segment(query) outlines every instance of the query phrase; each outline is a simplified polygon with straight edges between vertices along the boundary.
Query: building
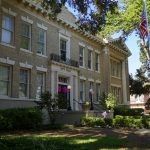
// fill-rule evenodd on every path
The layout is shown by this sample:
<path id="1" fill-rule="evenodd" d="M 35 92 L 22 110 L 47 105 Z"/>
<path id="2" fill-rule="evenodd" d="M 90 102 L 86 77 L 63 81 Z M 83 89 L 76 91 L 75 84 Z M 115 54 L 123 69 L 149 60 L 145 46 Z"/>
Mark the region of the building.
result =
<path id="1" fill-rule="evenodd" d="M 130 95 L 130 108 L 142 108 L 143 109 L 145 114 L 149 113 L 149 110 L 145 108 L 145 104 L 149 98 L 149 95 L 147 94 L 143 95 L 139 95 L 141 96 L 134 95 Z"/>
<path id="2" fill-rule="evenodd" d="M 129 50 L 121 39 L 109 40 L 98 38 L 80 30 L 78 28 L 75 24 L 76 19 L 65 7 L 60 15 L 59 13 L 57 20 L 50 19 L 48 16 L 48 12 L 41 8 L 41 6 L 29 0 L 0 0 L 0 26 L 1 24 L 0 33 L 1 37 L 0 38 L 0 109 L 12 108 L 15 107 L 29 107 L 35 105 L 34 101 L 39 99 L 40 93 L 44 91 L 50 91 L 52 94 L 59 93 L 63 99 L 64 104 L 62 109 L 67 109 L 68 105 L 66 98 L 69 90 L 70 96 L 70 105 L 72 110 L 83 110 L 85 101 L 89 100 L 89 93 L 91 88 L 93 93 L 92 97 L 94 108 L 96 110 L 99 106 L 100 95 L 104 92 L 112 91 L 117 97 L 120 104 L 129 105 L 128 76 L 128 56 L 131 54 Z M 67 90 L 68 84 L 71 89 Z"/>

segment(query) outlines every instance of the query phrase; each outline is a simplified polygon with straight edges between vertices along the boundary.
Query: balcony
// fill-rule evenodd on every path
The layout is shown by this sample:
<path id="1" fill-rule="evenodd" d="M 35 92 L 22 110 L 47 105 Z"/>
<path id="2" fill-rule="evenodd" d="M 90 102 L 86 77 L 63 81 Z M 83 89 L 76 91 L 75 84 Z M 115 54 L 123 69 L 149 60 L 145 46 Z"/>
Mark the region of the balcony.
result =
<path id="1" fill-rule="evenodd" d="M 75 67 L 79 67 L 79 65 L 78 61 L 73 60 L 68 58 L 63 57 L 59 55 L 55 54 L 51 53 L 53 54 L 50 54 L 50 60 L 54 61 L 68 65 Z"/>

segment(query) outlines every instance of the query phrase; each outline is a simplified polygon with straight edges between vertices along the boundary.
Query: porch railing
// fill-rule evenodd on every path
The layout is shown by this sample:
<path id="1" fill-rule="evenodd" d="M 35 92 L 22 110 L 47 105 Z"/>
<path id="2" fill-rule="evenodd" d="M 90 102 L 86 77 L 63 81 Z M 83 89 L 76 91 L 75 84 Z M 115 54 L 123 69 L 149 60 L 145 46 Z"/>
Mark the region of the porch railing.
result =
<path id="1" fill-rule="evenodd" d="M 51 54 L 50 55 L 50 60 L 51 60 L 61 63 L 75 67 L 79 67 L 79 65 L 78 61 L 73 60 L 68 58 L 64 58 L 59 55 L 53 53 Z"/>

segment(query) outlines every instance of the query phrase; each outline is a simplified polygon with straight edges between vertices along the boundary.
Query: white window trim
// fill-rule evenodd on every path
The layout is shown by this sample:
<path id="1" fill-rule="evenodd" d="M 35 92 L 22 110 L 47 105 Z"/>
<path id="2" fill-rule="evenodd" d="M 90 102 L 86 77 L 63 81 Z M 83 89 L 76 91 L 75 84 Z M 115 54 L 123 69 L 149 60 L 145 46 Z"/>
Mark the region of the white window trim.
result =
<path id="1" fill-rule="evenodd" d="M 100 71 L 100 57 L 99 52 L 98 54 L 95 50 L 95 54 L 98 55 L 98 69 L 97 71 L 95 67 L 95 71 L 99 73 Z M 96 57 L 96 56 L 95 55 L 95 57 Z M 95 60 L 96 62 L 96 59 Z"/>
<path id="2" fill-rule="evenodd" d="M 33 20 L 29 19 L 28 15 L 27 17 L 21 16 L 21 20 L 22 20 L 30 24 L 33 24 Z"/>
<path id="3" fill-rule="evenodd" d="M 84 47 L 80 45 L 79 46 L 83 47 L 83 66 L 80 66 L 80 63 L 79 66 L 81 68 L 85 68 L 85 47 Z M 79 57 L 80 57 L 80 56 L 79 55 Z"/>
<path id="4" fill-rule="evenodd" d="M 36 70 L 39 71 L 43 72 L 47 72 L 47 68 L 44 68 L 42 65 L 41 67 L 37 66 L 36 65 Z"/>
<path id="5" fill-rule="evenodd" d="M 28 53 L 33 54 L 33 52 L 29 50 L 22 48 L 19 49 L 22 51 Z"/>
<path id="6" fill-rule="evenodd" d="M 80 80 L 86 80 L 86 77 L 82 76 L 80 76 Z"/>
<path id="7" fill-rule="evenodd" d="M 37 55 L 42 56 L 46 56 L 47 50 L 47 35 L 46 30 L 44 30 L 45 29 L 38 27 L 43 30 L 45 31 L 44 32 L 44 39 L 45 37 L 44 42 L 45 46 L 44 44 L 45 48 L 44 49 L 44 54 L 38 53 L 36 51 Z M 38 40 L 38 42 L 39 42 L 39 41 Z"/>
<path id="8" fill-rule="evenodd" d="M 93 82 L 94 82 L 94 79 L 90 78 L 88 78 L 88 81 Z"/>
<path id="9" fill-rule="evenodd" d="M 94 51 L 93 50 L 93 48 L 91 46 L 87 46 L 88 50 Z"/>
<path id="10" fill-rule="evenodd" d="M 60 35 L 70 38 L 71 36 L 72 38 L 71 33 L 64 29 L 59 29 L 59 31 L 58 31 Z"/>
<path id="11" fill-rule="evenodd" d="M 9 57 L 5 58 L 0 58 L 0 63 L 2 63 L 10 65 L 14 65 L 15 63 L 16 62 L 10 59 L 9 58 Z"/>
<path id="12" fill-rule="evenodd" d="M 63 39 L 67 41 L 67 42 L 66 45 L 67 43 L 66 48 L 67 46 L 66 53 L 66 58 L 69 58 L 70 60 L 70 37 L 65 36 L 61 34 L 59 34 L 59 56 L 61 54 L 60 51 L 60 40 Z"/>
<path id="13" fill-rule="evenodd" d="M 41 57 L 48 58 L 47 56 L 42 54 L 36 53 L 36 55 Z"/>
<path id="14" fill-rule="evenodd" d="M 26 97 L 23 97 L 23 96 L 19 96 L 19 98 L 23 99 L 24 101 L 25 99 L 31 99 L 29 97 L 30 96 L 30 93 L 31 91 L 30 90 L 31 90 L 30 85 L 32 83 L 30 82 L 30 77 L 29 77 L 30 76 L 30 73 L 29 70 L 27 70 L 27 73 L 28 73 L 28 80 L 27 80 L 27 96 Z M 32 68 L 22 67 L 22 66 L 19 66 L 22 67 L 22 68 L 19 69 L 24 69 L 24 70 L 27 68 L 27 69 L 31 69 Z M 19 86 L 20 86 L 20 80 L 19 80 Z M 25 69 L 24 69 L 25 68 Z"/>
<path id="15" fill-rule="evenodd" d="M 92 71 L 93 69 L 93 53 L 91 49 L 88 49 L 88 54 L 90 50 L 91 54 L 91 68 L 88 68 L 88 70 Z M 88 61 L 89 61 L 89 60 L 88 59 Z"/>
<path id="16" fill-rule="evenodd" d="M 94 81 L 99 84 L 101 84 L 101 81 L 99 80 Z"/>
<path id="17" fill-rule="evenodd" d="M 113 87 L 121 88 L 121 85 L 113 84 L 110 85 Z"/>
<path id="18" fill-rule="evenodd" d="M 33 66 L 27 63 L 27 62 L 25 63 L 19 63 L 20 65 L 20 67 L 30 69 L 34 68 L 33 67 Z"/>
<path id="19" fill-rule="evenodd" d="M 0 42 L 1 45 L 4 46 L 15 49 L 16 47 L 9 44 L 4 43 Z"/>
<path id="20" fill-rule="evenodd" d="M 17 17 L 17 13 L 11 10 L 11 8 L 8 8 L 2 7 L 2 10 L 3 12 L 15 17 L 16 15 Z"/>
<path id="21" fill-rule="evenodd" d="M 37 27 L 38 27 L 44 30 L 45 30 L 49 29 L 45 26 L 44 26 L 43 22 L 42 24 L 38 23 L 37 22 Z"/>
<path id="22" fill-rule="evenodd" d="M 83 42 L 79 42 L 79 46 L 85 47 L 85 44 Z"/>
<path id="23" fill-rule="evenodd" d="M 97 50 L 95 50 L 95 53 L 99 54 L 101 53 Z"/>

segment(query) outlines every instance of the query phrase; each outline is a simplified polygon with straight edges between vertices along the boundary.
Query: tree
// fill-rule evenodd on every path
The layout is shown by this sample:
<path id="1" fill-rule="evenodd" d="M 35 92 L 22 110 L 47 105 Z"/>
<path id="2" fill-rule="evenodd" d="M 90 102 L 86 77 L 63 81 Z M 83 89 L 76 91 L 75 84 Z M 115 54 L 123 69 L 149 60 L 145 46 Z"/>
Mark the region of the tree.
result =
<path id="1" fill-rule="evenodd" d="M 138 31 L 140 22 L 141 20 L 141 16 L 144 4 L 143 0 L 120 0 L 118 4 L 118 9 L 116 9 L 116 13 L 113 13 L 113 14 L 110 12 L 107 13 L 107 17 L 106 24 L 102 29 L 99 34 L 104 37 L 108 37 L 113 34 L 117 32 L 123 33 L 122 34 L 121 36 L 126 39 L 128 36 L 134 32 L 138 35 Z M 150 5 L 150 1 L 147 1 L 147 10 L 150 10 L 149 9 Z M 150 12 L 148 11 L 148 17 L 150 14 Z M 149 18 L 150 20 L 150 17 Z"/>
<path id="2" fill-rule="evenodd" d="M 32 0 L 38 3 L 39 1 L 46 10 L 51 10 L 49 13 L 50 17 L 55 19 L 57 16 L 61 11 L 63 6 L 67 5 L 75 11 L 77 12 L 78 19 L 77 22 L 78 25 L 81 30 L 89 31 L 91 34 L 95 34 L 102 29 L 103 26 L 105 25 L 106 17 L 105 17 L 108 11 L 112 12 L 110 13 L 115 13 L 116 7 L 117 9 L 118 4 L 117 0 Z"/>
<path id="3" fill-rule="evenodd" d="M 47 90 L 46 92 L 45 92 L 41 94 L 41 98 L 40 101 L 35 101 L 38 106 L 41 110 L 45 108 L 47 110 L 49 118 L 51 125 L 54 125 L 56 120 L 56 113 L 57 113 L 59 109 L 58 108 L 58 98 L 56 95 L 53 99 L 52 96 Z"/>

